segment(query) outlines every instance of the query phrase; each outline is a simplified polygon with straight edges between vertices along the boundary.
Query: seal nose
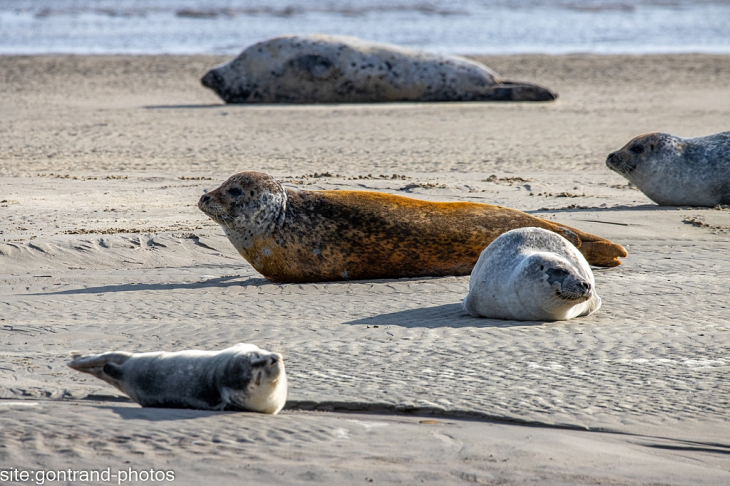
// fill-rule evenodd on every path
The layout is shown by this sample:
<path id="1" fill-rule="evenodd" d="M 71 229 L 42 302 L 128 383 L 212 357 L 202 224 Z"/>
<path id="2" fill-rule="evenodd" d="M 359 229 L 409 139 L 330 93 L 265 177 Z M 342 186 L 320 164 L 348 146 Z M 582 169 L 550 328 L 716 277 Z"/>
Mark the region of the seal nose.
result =
<path id="1" fill-rule="evenodd" d="M 207 203 L 211 198 L 210 196 L 206 194 L 201 197 L 200 202 L 202 204 Z"/>
<path id="2" fill-rule="evenodd" d="M 279 355 L 274 354 L 269 357 L 269 366 L 272 366 L 279 362 L 280 358 Z"/>
<path id="3" fill-rule="evenodd" d="M 615 152 L 613 152 L 609 154 L 606 160 L 606 165 L 610 167 L 612 166 L 617 155 L 617 153 Z"/>
<path id="4" fill-rule="evenodd" d="M 213 90 L 218 90 L 222 86 L 223 82 L 223 78 L 218 73 L 213 70 L 211 70 L 202 77 L 201 80 L 202 85 Z"/>
<path id="5" fill-rule="evenodd" d="M 592 285 L 588 282 L 579 282 L 578 287 L 579 291 L 584 295 L 586 296 L 590 294 L 592 289 Z"/>

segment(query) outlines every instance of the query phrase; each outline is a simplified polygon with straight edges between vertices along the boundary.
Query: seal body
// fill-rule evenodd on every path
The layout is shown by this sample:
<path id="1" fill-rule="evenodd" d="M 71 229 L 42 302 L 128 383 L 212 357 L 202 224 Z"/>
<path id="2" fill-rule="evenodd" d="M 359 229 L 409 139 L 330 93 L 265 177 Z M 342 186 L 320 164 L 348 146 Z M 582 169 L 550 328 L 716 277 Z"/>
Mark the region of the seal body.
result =
<path id="1" fill-rule="evenodd" d="M 227 103 L 341 103 L 419 101 L 482 101 L 486 100 L 541 101 L 553 100 L 558 96 L 546 88 L 532 84 L 504 81 L 482 64 L 459 57 L 437 55 L 391 45 L 368 42 L 356 38 L 318 35 L 295 35 L 278 37 L 255 44 L 246 49 L 234 60 L 211 69 L 201 80 L 203 85 L 213 90 Z"/>
<path id="2" fill-rule="evenodd" d="M 618 151 L 609 154 L 606 163 L 610 169 L 620 174 L 641 190 L 644 194 L 658 204 L 666 206 L 706 206 L 711 207 L 721 204 L 730 204 L 730 131 L 707 136 L 692 138 L 681 138 L 665 133 L 651 133 L 636 137 Z"/>
<path id="3" fill-rule="evenodd" d="M 514 228 L 534 226 L 560 233 L 581 250 L 592 264 L 603 266 L 619 266 L 618 258 L 628 254 L 622 247 L 604 239 L 509 208 L 477 203 L 437 203 L 377 192 L 361 191 L 302 191 L 287 189 L 269 175 L 257 172 L 242 172 L 231 177 L 218 188 L 200 197 L 198 207 L 221 226 L 235 248 L 261 274 L 274 282 L 302 282 L 456 275 L 468 275 L 483 249 L 500 234 Z"/>
<path id="4" fill-rule="evenodd" d="M 75 358 L 69 365 L 73 369 L 93 375 L 111 384 L 127 395 L 134 401 L 145 407 L 187 408 L 209 410 L 237 410 L 276 414 L 284 406 L 287 395 L 287 381 L 282 355 L 262 350 L 252 344 L 241 343 L 218 352 L 193 350 L 174 352 L 154 352 L 144 353 L 110 352 L 92 356 Z"/>
<path id="5" fill-rule="evenodd" d="M 471 274 L 469 293 L 463 301 L 463 308 L 474 317 L 485 317 L 497 319 L 547 321 L 565 320 L 594 313 L 601 305 L 601 298 L 596 294 L 594 277 L 587 261 L 577 249 L 563 237 L 553 232 L 533 227 L 508 231 L 493 241 L 482 253 Z"/>

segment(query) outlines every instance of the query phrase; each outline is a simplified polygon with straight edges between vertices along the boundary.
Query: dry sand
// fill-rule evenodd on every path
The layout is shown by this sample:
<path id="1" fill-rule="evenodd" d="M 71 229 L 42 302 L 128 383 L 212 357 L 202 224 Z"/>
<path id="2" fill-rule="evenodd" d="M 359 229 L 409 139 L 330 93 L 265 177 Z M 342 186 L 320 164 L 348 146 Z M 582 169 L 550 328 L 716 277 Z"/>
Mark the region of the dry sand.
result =
<path id="1" fill-rule="evenodd" d="M 223 57 L 0 57 L 0 392 L 0 469 L 174 469 L 176 483 L 352 484 L 357 483 L 440 484 L 730 484 L 730 308 L 727 300 L 730 269 L 730 210 L 658 207 L 604 166 L 605 156 L 639 133 L 663 130 L 686 138 L 730 130 L 730 56 L 672 55 L 664 56 L 514 56 L 479 58 L 506 78 L 539 82 L 561 93 L 556 103 L 467 103 L 298 106 L 224 106 L 197 78 Z M 526 323 L 470 318 L 459 306 L 468 288 L 468 277 L 296 285 L 269 284 L 235 252 L 218 227 L 195 208 L 198 196 L 239 170 L 261 170 L 277 175 L 291 187 L 380 190 L 432 200 L 470 200 L 507 205 L 623 243 L 630 253 L 621 267 L 594 271 L 603 308 L 592 316 L 561 323 Z M 71 351 L 218 349 L 237 342 L 249 342 L 284 354 L 290 381 L 288 408 L 278 416 L 143 409 L 121 398 L 115 388 L 65 367 Z"/>

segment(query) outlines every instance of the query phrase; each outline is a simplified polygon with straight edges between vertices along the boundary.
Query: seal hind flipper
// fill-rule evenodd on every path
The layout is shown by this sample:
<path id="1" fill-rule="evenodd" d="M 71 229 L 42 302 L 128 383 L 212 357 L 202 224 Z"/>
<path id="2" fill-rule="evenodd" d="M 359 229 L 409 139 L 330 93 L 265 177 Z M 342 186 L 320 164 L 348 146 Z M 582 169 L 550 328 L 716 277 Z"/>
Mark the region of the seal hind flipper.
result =
<path id="1" fill-rule="evenodd" d="M 558 94 L 545 87 L 534 84 L 521 82 L 503 81 L 502 83 L 487 91 L 483 96 L 483 100 L 488 101 L 552 101 L 558 98 Z"/>
<path id="2" fill-rule="evenodd" d="M 104 379 L 106 365 L 110 364 L 114 364 L 117 368 L 133 355 L 127 352 L 109 352 L 101 354 L 89 356 L 77 357 L 67 365 L 75 370 L 91 374 L 97 378 Z"/>
<path id="3" fill-rule="evenodd" d="M 613 267 L 621 265 L 620 257 L 627 257 L 628 254 L 624 247 L 603 238 L 583 232 L 574 228 L 559 223 L 555 223 L 562 230 L 560 233 L 575 245 L 591 265 L 603 267 Z M 579 240 L 578 242 L 574 241 L 576 236 Z M 573 233 L 567 235 L 568 232 Z"/>

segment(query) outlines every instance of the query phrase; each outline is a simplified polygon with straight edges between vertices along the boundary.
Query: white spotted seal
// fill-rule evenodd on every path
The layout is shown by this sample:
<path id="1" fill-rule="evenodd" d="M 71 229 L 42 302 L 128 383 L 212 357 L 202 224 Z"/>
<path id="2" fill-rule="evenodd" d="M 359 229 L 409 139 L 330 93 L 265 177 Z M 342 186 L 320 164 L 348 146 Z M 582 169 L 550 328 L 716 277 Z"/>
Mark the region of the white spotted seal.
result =
<path id="1" fill-rule="evenodd" d="M 91 374 L 114 386 L 144 407 L 187 408 L 209 410 L 237 410 L 276 414 L 283 408 L 287 395 L 287 381 L 282 355 L 262 350 L 252 344 L 240 343 L 220 351 L 189 350 L 177 352 L 151 352 L 145 353 L 111 352 L 73 359 L 68 365 L 75 370 Z"/>
<path id="2" fill-rule="evenodd" d="M 483 249 L 499 235 L 511 229 L 532 226 L 544 228 L 564 236 L 580 250 L 593 265 L 612 267 L 620 264 L 618 258 L 628 255 L 624 248 L 605 239 L 562 225 L 531 216 L 518 210 L 486 204 L 458 202 L 432 202 L 384 193 L 365 191 L 311 191 L 286 189 L 271 176 L 258 172 L 243 172 L 232 176 L 218 188 L 203 195 L 197 206 L 221 226 L 237 251 L 261 274 L 274 282 L 299 282 L 457 275 L 468 275 Z"/>
<path id="3" fill-rule="evenodd" d="M 462 305 L 473 317 L 484 317 L 496 319 L 548 321 L 565 320 L 594 313 L 601 305 L 601 298 L 596 294 L 594 277 L 588 263 L 581 253 L 561 235 L 539 228 L 521 228 L 506 232 L 490 244 L 482 253 L 471 274 L 469 292 Z"/>
<path id="4" fill-rule="evenodd" d="M 556 99 L 557 95 L 546 88 L 532 84 L 502 80 L 487 67 L 477 62 L 458 57 L 432 54 L 391 45 L 368 42 L 356 38 L 319 35 L 291 35 L 270 39 L 250 46 L 232 61 L 215 67 L 205 74 L 201 80 L 203 85 L 213 90 L 227 103 L 342 103 L 420 101 L 548 101 Z"/>
<path id="5" fill-rule="evenodd" d="M 608 155 L 606 162 L 607 166 L 627 179 L 657 204 L 665 206 L 705 206 L 712 207 L 722 204 L 730 204 L 730 131 L 707 136 L 692 138 L 682 138 L 666 133 L 650 133 L 636 137 L 621 149 Z"/>

